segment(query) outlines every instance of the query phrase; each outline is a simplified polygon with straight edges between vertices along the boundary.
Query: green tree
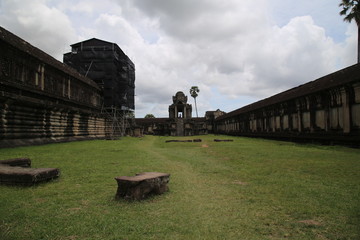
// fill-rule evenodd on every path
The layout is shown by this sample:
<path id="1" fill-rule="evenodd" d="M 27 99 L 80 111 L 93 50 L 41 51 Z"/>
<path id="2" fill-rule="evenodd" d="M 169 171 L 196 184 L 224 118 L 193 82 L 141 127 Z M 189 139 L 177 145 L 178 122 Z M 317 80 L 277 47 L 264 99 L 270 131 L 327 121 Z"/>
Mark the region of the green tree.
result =
<path id="1" fill-rule="evenodd" d="M 342 9 L 340 12 L 340 15 L 345 16 L 343 21 L 350 22 L 354 20 L 355 20 L 356 23 L 358 28 L 358 47 L 357 52 L 358 50 L 357 62 L 360 63 L 360 38 L 359 40 L 360 34 L 360 0 L 342 0 L 342 2 L 338 5 L 343 8 Z"/>
<path id="2" fill-rule="evenodd" d="M 190 93 L 192 97 L 193 97 L 195 102 L 196 116 L 198 117 L 197 105 L 196 101 L 196 97 L 197 97 L 199 92 L 200 92 L 199 88 L 196 86 L 192 86 L 190 89 Z"/>
<path id="3" fill-rule="evenodd" d="M 144 118 L 154 118 L 156 117 L 152 114 L 146 114 Z"/>
<path id="4" fill-rule="evenodd" d="M 135 115 L 133 111 L 129 111 L 128 113 L 127 111 L 126 118 L 130 119 L 134 119 L 135 117 Z"/>

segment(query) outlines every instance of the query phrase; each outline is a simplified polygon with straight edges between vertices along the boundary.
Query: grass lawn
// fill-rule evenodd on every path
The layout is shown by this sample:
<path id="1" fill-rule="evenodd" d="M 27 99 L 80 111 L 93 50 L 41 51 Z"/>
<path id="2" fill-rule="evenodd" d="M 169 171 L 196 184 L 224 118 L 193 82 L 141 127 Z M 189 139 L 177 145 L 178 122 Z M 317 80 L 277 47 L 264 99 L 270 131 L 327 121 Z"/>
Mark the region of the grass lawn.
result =
<path id="1" fill-rule="evenodd" d="M 235 137 L 206 135 L 200 137 L 203 141 L 199 143 L 164 143 L 172 137 L 147 136 L 143 138 L 124 138 L 114 141 L 98 140 L 6 149 L 0 149 L 0 159 L 23 157 L 31 158 L 33 167 L 59 167 L 62 175 L 57 180 L 31 187 L 0 186 L 0 240 L 81 239 L 262 239 L 360 239 L 360 150 L 337 146 L 302 145 L 285 142 Z M 117 186 L 114 176 L 130 176 L 142 171 L 154 171 L 171 173 L 168 193 L 139 202 L 114 201 Z M 213 138 L 224 139 L 233 139 L 233 142 L 213 142 Z M 177 139 L 193 139 L 198 137 L 175 138 Z"/>

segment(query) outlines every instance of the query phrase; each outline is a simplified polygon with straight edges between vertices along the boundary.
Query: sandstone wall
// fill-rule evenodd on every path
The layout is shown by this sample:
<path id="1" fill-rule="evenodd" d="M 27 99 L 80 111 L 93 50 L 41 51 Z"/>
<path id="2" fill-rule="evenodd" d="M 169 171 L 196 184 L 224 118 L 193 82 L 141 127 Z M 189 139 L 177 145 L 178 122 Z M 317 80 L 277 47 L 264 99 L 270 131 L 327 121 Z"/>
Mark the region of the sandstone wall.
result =
<path id="1" fill-rule="evenodd" d="M 236 110 L 220 117 L 216 119 L 216 132 L 222 134 L 289 139 L 296 140 L 304 140 L 308 141 L 315 140 L 337 143 L 346 143 L 360 145 L 360 65 L 357 64 L 319 79 L 300 86 L 255 103 Z"/>
<path id="2" fill-rule="evenodd" d="M 105 120 L 98 116 L 92 114 L 72 111 L 65 109 L 50 108 L 38 105 L 28 106 L 20 102 L 16 102 L 11 104 L 1 104 L 0 116 L 1 123 L 0 127 L 1 131 L 0 143 L 0 147 L 10 147 L 22 145 L 28 145 L 41 144 L 53 142 L 58 142 L 80 140 L 84 139 L 105 138 Z"/>
<path id="3" fill-rule="evenodd" d="M 96 83 L 80 74 L 14 35 L 0 27 L 0 143 L 0 147 L 7 147 L 31 144 L 39 144 L 51 142 L 68 141 L 85 139 L 104 138 L 109 128 L 105 119 L 101 113 L 101 93 Z"/>

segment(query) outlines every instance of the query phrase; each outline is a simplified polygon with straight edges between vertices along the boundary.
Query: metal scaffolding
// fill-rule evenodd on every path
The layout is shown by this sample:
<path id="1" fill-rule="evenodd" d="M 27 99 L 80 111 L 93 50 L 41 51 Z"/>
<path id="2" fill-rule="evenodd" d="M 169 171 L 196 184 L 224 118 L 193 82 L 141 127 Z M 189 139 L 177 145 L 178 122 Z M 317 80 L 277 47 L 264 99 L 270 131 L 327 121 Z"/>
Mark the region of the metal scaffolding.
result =
<path id="1" fill-rule="evenodd" d="M 107 121 L 107 125 L 108 129 L 106 132 L 107 132 L 107 138 L 110 139 L 115 139 L 119 137 L 122 137 L 126 135 L 126 130 L 131 127 L 130 126 L 128 115 L 129 111 L 127 110 L 122 110 L 117 107 L 111 106 L 113 107 L 102 107 L 102 111 L 101 111 L 103 115 Z"/>

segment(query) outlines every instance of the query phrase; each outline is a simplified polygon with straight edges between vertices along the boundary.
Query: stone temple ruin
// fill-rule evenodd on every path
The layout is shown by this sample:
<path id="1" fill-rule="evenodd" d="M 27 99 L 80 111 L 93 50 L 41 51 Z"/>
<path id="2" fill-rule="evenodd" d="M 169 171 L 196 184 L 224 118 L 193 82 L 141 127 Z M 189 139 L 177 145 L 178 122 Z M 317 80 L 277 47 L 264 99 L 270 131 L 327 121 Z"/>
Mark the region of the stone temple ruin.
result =
<path id="1" fill-rule="evenodd" d="M 177 92 L 173 97 L 173 104 L 169 106 L 169 127 L 171 136 L 189 136 L 194 135 L 205 134 L 206 132 L 205 126 L 205 122 L 202 121 L 196 122 L 192 119 L 192 106 L 186 102 L 188 99 L 183 92 Z"/>
<path id="2" fill-rule="evenodd" d="M 187 136 L 202 135 L 210 133 L 213 133 L 213 127 L 215 123 L 215 119 L 225 113 L 219 110 L 213 111 L 206 111 L 205 117 L 195 118 L 192 117 L 192 105 L 187 103 L 188 98 L 183 92 L 179 91 L 172 98 L 173 103 L 169 107 L 169 118 L 152 118 L 148 119 L 144 118 L 136 118 L 135 121 L 137 125 L 141 130 L 141 134 L 163 135 L 170 136 Z"/>
<path id="3" fill-rule="evenodd" d="M 97 39 L 92 39 L 72 45 L 72 51 L 64 55 L 65 65 L 0 26 L 0 147 L 8 147 L 90 139 L 102 139 L 125 135 L 138 135 L 147 134 L 177 136 L 187 136 L 213 133 L 240 136 L 258 137 L 302 141 L 318 141 L 332 143 L 342 143 L 360 146 L 360 64 L 353 65 L 323 77 L 230 112 L 226 114 L 219 110 L 206 112 L 205 117 L 193 118 L 191 105 L 187 103 L 187 98 L 183 92 L 176 93 L 169 108 L 169 118 L 138 118 L 128 122 L 127 113 L 134 110 L 135 66 L 116 44 Z"/>

